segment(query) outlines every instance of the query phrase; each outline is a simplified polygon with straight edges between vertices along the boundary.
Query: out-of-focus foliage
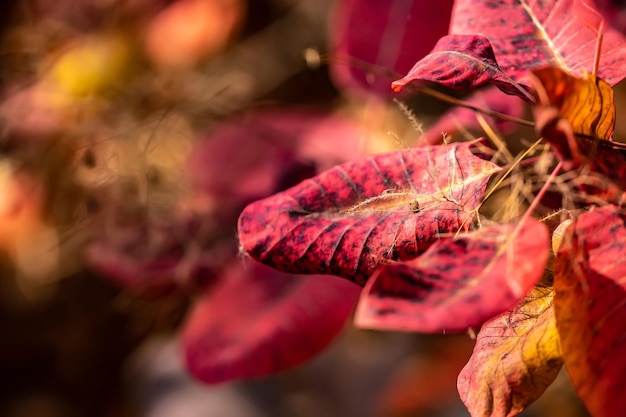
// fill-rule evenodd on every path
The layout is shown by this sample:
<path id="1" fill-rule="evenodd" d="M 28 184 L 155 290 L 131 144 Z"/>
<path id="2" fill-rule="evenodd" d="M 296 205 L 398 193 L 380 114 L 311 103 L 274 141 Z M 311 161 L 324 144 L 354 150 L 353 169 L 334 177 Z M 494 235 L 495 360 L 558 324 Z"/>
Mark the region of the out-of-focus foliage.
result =
<path id="1" fill-rule="evenodd" d="M 237 217 L 246 204 L 279 191 L 335 165 L 374 152 L 403 150 L 421 135 L 415 114 L 384 99 L 385 76 L 376 75 L 375 88 L 367 88 L 368 71 L 357 71 L 354 79 L 345 78 L 352 63 L 344 53 L 384 51 L 383 35 L 402 40 L 403 49 L 387 61 L 373 62 L 402 72 L 431 48 L 426 43 L 413 52 L 413 32 L 377 20 L 371 33 L 350 30 L 363 26 L 363 16 L 379 20 L 372 1 L 253 0 L 14 0 L 0 3 L 0 334 L 0 416 L 179 416 L 194 412 L 249 416 L 335 416 L 466 415 L 452 385 L 444 385 L 468 358 L 470 341 L 465 335 L 453 340 L 348 330 L 338 335 L 358 292 L 347 281 L 338 285 L 346 296 L 319 301 L 326 292 L 314 281 L 292 288 L 283 274 L 259 283 L 269 272 L 240 262 L 235 234 Z M 221 348 L 219 356 L 232 367 L 227 377 L 240 378 L 296 365 L 317 353 L 335 339 L 327 351 L 306 365 L 270 378 L 212 388 L 193 383 L 180 358 L 201 355 L 195 370 L 203 380 L 218 380 L 216 368 L 196 349 Z M 406 9 L 433 26 L 432 45 L 446 29 L 448 16 L 440 14 L 431 20 L 428 13 L 448 13 L 452 1 L 430 8 L 417 1 L 395 1 L 389 16 Z M 231 348 L 252 334 L 267 342 L 253 370 L 243 368 L 252 359 Z M 419 98 L 416 113 L 426 122 L 444 110 L 443 105 Z M 411 384 L 432 382 L 432 396 L 413 395 Z M 199 305 L 215 317 L 191 315 L 191 305 Z M 241 297 L 232 296 L 232 305 L 223 299 L 224 288 L 238 296 L 241 282 Z M 280 354 L 272 356 L 271 342 L 282 346 Z M 432 363 L 446 362 L 441 376 Z M 228 305 L 230 314 L 220 316 L 221 305 Z M 252 330 L 228 329 L 234 323 Z M 328 56 L 332 62 L 332 75 L 325 64 Z M 406 363 L 415 374 L 404 374 Z M 220 329 L 224 338 L 211 338 Z M 272 302 L 260 303 L 260 294 Z M 182 329 L 187 336 L 179 346 Z"/>

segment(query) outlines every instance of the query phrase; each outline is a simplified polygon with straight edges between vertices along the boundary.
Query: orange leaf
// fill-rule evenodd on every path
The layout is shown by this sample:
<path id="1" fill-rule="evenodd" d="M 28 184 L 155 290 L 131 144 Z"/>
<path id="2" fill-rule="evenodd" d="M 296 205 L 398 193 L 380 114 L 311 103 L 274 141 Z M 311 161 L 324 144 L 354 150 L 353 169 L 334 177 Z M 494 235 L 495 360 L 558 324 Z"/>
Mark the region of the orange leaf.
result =
<path id="1" fill-rule="evenodd" d="M 609 140 L 613 133 L 615 122 L 615 109 L 613 91 L 609 84 L 592 74 L 588 74 L 583 78 L 577 78 L 557 67 L 545 67 L 532 71 L 532 83 L 536 91 L 538 104 L 535 109 L 552 108 L 556 115 L 570 123 L 573 134 L 600 139 Z M 540 123 L 538 119 L 538 128 L 541 129 Z"/>
<path id="2" fill-rule="evenodd" d="M 588 74 L 583 78 L 577 78 L 556 67 L 546 67 L 532 71 L 530 79 L 535 91 L 537 103 L 533 108 L 537 130 L 547 142 L 551 144 L 568 170 L 576 168 L 583 164 L 592 162 L 599 151 L 600 144 L 614 144 L 611 139 L 615 122 L 615 109 L 612 89 L 607 83 L 594 75 Z"/>
<path id="3" fill-rule="evenodd" d="M 555 263 L 554 291 L 554 306 L 558 329 L 562 343 L 563 357 L 572 381 L 585 405 L 594 417 L 613 417 L 626 415 L 626 402 L 623 397 L 626 384 L 626 330 L 624 326 L 626 322 L 626 216 L 617 206 L 606 206 L 580 215 L 565 232 Z"/>
<path id="4" fill-rule="evenodd" d="M 552 307 L 553 291 L 549 288 L 537 287 L 529 293 L 526 299 L 511 311 L 502 314 L 485 323 L 479 332 L 473 354 L 468 363 L 461 372 L 458 379 L 458 387 L 461 398 L 473 417 L 516 416 L 540 396 L 556 377 L 562 365 L 561 351 Z"/>

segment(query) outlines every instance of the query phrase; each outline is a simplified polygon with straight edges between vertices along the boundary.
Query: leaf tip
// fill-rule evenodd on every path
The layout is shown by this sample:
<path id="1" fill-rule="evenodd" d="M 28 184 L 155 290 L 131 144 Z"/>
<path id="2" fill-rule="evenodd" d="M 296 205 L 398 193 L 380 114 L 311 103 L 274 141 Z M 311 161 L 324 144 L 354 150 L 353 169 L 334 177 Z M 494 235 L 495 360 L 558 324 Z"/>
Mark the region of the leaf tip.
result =
<path id="1" fill-rule="evenodd" d="M 400 80 L 399 80 L 392 82 L 391 87 L 394 92 L 397 93 L 401 92 L 406 83 L 403 78 Z"/>

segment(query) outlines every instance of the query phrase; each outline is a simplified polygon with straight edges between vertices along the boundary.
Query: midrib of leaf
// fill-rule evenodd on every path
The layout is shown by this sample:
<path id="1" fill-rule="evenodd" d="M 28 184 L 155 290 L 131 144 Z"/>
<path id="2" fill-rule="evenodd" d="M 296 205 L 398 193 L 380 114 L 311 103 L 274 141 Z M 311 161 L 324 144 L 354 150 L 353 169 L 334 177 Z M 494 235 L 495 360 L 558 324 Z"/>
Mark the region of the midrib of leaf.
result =
<path id="1" fill-rule="evenodd" d="M 359 213 L 391 212 L 393 208 L 407 204 L 414 200 L 437 200 L 443 196 L 452 195 L 463 191 L 470 184 L 483 181 L 484 179 L 501 170 L 500 166 L 483 170 L 477 174 L 472 175 L 463 179 L 439 188 L 435 191 L 431 193 L 421 193 L 417 191 L 409 190 L 395 190 L 372 197 L 368 198 L 361 202 L 346 208 L 342 208 L 335 212 L 344 215 L 355 215 Z M 385 200 L 390 200 L 391 205 L 383 206 Z M 382 203 L 380 207 L 374 207 L 378 203 Z M 393 200 L 397 200 L 397 204 L 393 204 Z M 312 216 L 319 213 L 311 213 Z"/>
<path id="2" fill-rule="evenodd" d="M 565 61 L 558 51 L 555 44 L 552 41 L 545 28 L 541 22 L 537 18 L 532 10 L 525 0 L 519 0 L 520 4 L 524 9 L 534 25 L 535 25 L 538 31 L 540 37 L 546 42 L 556 61 L 560 67 L 564 70 L 569 72 L 570 70 Z"/>

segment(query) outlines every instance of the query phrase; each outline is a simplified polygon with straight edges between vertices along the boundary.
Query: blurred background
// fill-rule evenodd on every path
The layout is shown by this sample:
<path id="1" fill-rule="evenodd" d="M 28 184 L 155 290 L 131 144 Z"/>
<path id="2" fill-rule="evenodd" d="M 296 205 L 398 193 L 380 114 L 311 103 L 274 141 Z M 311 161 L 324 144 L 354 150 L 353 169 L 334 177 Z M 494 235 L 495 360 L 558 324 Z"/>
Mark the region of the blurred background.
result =
<path id="1" fill-rule="evenodd" d="M 450 0 L 431 10 L 423 4 L 414 18 L 430 22 L 417 40 L 399 25 L 418 2 L 396 0 L 386 7 L 387 25 L 378 25 L 378 13 L 359 8 L 365 2 L 318 0 L 8 0 L 0 3 L 0 335 L 0 415 L 8 417 L 91 417 L 431 416 L 468 416 L 456 392 L 456 376 L 471 354 L 473 342 L 468 335 L 428 336 L 355 330 L 349 323 L 332 345 L 308 363 L 270 377 L 216 385 L 196 383 L 181 360 L 179 335 L 193 304 L 220 280 L 228 266 L 238 262 L 235 220 L 246 203 L 272 194 L 334 165 L 369 153 L 410 147 L 448 107 L 425 97 L 402 97 L 407 105 L 394 102 L 388 87 L 392 77 L 380 70 L 362 71 L 362 64 L 346 57 L 351 54 L 391 71 L 406 72 L 446 31 Z M 586 414 L 563 376 L 525 416 L 582 416 Z M 453 133 L 460 129 L 453 123 L 440 129 Z M 437 19 L 428 13 L 444 11 Z"/>

